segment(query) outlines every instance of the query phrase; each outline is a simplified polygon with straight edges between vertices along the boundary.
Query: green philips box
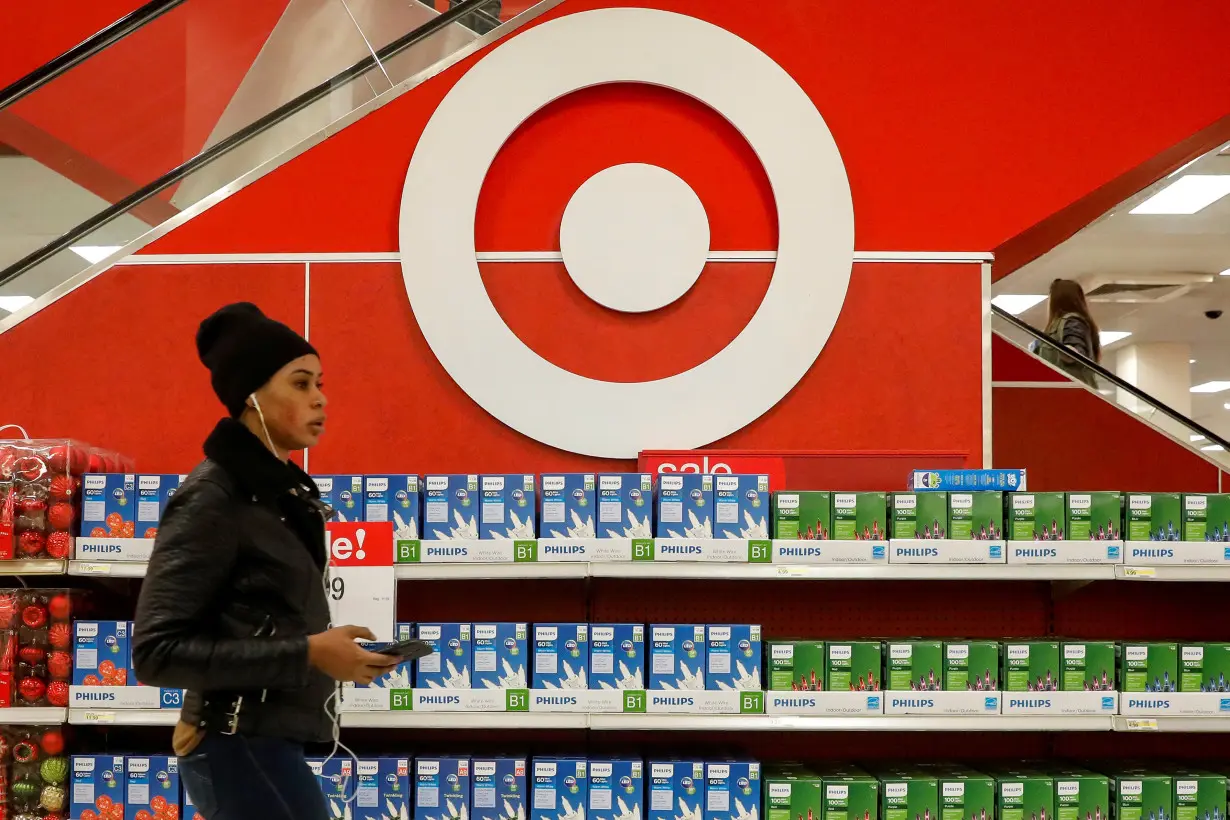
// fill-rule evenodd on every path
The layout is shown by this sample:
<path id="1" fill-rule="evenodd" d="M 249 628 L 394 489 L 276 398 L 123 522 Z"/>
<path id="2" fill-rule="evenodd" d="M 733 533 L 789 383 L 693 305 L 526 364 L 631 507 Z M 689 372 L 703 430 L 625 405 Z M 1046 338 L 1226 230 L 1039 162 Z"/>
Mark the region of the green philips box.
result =
<path id="1" fill-rule="evenodd" d="M 887 494 L 882 492 L 833 493 L 833 539 L 838 540 L 887 540 L 888 517 L 887 510 Z"/>
<path id="2" fill-rule="evenodd" d="M 880 820 L 880 783 L 874 776 L 854 767 L 836 765 L 820 769 L 824 790 L 824 820 Z"/>
<path id="3" fill-rule="evenodd" d="M 954 492 L 949 494 L 949 515 L 948 538 L 958 540 L 995 540 L 1003 538 L 1003 493 L 999 491 L 980 491 L 968 493 Z"/>
<path id="4" fill-rule="evenodd" d="M 938 539 L 947 537 L 948 515 L 948 492 L 926 492 L 924 493 L 894 493 L 890 495 L 891 538 L 900 539 Z"/>
<path id="5" fill-rule="evenodd" d="M 1115 689 L 1116 681 L 1116 647 L 1113 641 L 1064 641 L 1061 646 L 1062 662 L 1061 691 L 1111 691 Z"/>
<path id="6" fill-rule="evenodd" d="M 1176 493 L 1131 493 L 1126 496 L 1127 524 L 1126 541 L 1180 541 L 1182 524 L 1182 510 L 1180 495 Z"/>
<path id="7" fill-rule="evenodd" d="M 766 769 L 763 779 L 763 798 L 766 820 L 821 820 L 823 813 L 823 785 L 820 777 L 804 768 L 783 768 L 777 769 Z"/>
<path id="8" fill-rule="evenodd" d="M 1227 778 L 1221 775 L 1203 771 L 1178 768 L 1170 772 L 1173 780 L 1174 800 L 1174 809 L 1173 820 L 1225 820 L 1227 808 Z"/>
<path id="9" fill-rule="evenodd" d="M 1179 692 L 1230 692 L 1230 643 L 1191 643 L 1182 645 L 1180 649 Z"/>
<path id="10" fill-rule="evenodd" d="M 882 820 L 924 820 L 938 817 L 939 813 L 938 780 L 934 775 L 918 771 L 903 771 L 886 772 L 880 775 L 882 810 Z"/>
<path id="11" fill-rule="evenodd" d="M 1198 542 L 1217 542 L 1230 541 L 1230 494 L 1209 494 L 1205 495 L 1185 494 L 1183 498 L 1183 540 Z"/>
<path id="12" fill-rule="evenodd" d="M 823 641 L 783 640 L 766 641 L 766 659 L 769 672 L 769 689 L 773 691 L 824 691 L 825 645 Z"/>
<path id="13" fill-rule="evenodd" d="M 1045 541 L 1062 540 L 1066 539 L 1065 510 L 1066 495 L 1061 492 L 1049 492 L 1045 493 L 1008 493 L 1006 511 L 1008 518 L 1007 537 L 1012 540 L 1028 541 L 1032 540 Z"/>
<path id="14" fill-rule="evenodd" d="M 898 691 L 935 691 L 943 689 L 944 650 L 942 642 L 930 640 L 886 641 L 887 673 L 888 689 Z"/>
<path id="15" fill-rule="evenodd" d="M 1122 495 L 1118 492 L 1085 492 L 1067 494 L 1067 540 L 1122 540 Z"/>
<path id="16" fill-rule="evenodd" d="M 1014 692 L 1039 691 L 1058 691 L 1061 666 L 1059 642 L 1054 641 L 1014 641 L 1003 643 L 1003 673 L 1001 677 L 1005 691 Z"/>
<path id="17" fill-rule="evenodd" d="M 1172 820 L 1174 800 L 1172 780 L 1170 776 L 1148 771 L 1117 772 L 1112 779 L 1112 789 L 1111 820 Z"/>
<path id="18" fill-rule="evenodd" d="M 1037 820 L 1054 817 L 1056 802 L 1054 778 L 1049 775 L 1025 769 L 1016 772 L 997 774 L 998 792 L 998 820 Z"/>
<path id="19" fill-rule="evenodd" d="M 1121 648 L 1119 677 L 1121 690 L 1129 693 L 1150 692 L 1176 692 L 1179 678 L 1178 655 L 1177 643 L 1156 642 L 1125 642 Z"/>
<path id="20" fill-rule="evenodd" d="M 944 677 L 944 689 L 948 691 L 994 691 L 999 689 L 1000 661 L 1000 644 L 996 641 L 971 640 L 945 642 Z"/>
<path id="21" fill-rule="evenodd" d="M 1106 775 L 1078 768 L 1064 768 L 1054 773 L 1057 820 L 1090 820 L 1097 817 L 1103 820 L 1109 816 L 1110 808 L 1110 780 Z"/>
<path id="22" fill-rule="evenodd" d="M 801 491 L 797 492 L 776 492 L 773 497 L 773 538 L 788 540 L 827 540 L 831 537 L 833 513 L 832 508 L 832 493 L 825 491 Z"/>
<path id="23" fill-rule="evenodd" d="M 828 641 L 826 645 L 827 659 L 824 678 L 830 691 L 878 691 L 882 689 L 882 644 L 877 641 L 854 641 L 846 642 Z"/>
<path id="24" fill-rule="evenodd" d="M 996 781 L 992 776 L 969 770 L 959 770 L 939 775 L 939 789 L 941 804 L 941 820 L 989 820 L 994 817 L 996 798 Z"/>

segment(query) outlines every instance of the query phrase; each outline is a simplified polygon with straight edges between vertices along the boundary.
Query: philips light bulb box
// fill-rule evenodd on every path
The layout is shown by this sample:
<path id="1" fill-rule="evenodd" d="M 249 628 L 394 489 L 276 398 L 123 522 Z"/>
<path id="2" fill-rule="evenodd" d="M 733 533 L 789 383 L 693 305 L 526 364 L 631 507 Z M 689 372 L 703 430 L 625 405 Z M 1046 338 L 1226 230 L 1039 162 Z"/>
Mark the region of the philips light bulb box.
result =
<path id="1" fill-rule="evenodd" d="M 563 539 L 595 538 L 596 478 L 595 474 L 574 473 L 570 474 L 542 474 L 541 481 L 540 530 L 542 538 Z"/>
<path id="2" fill-rule="evenodd" d="M 1078 537 L 1068 529 L 1068 496 L 1060 492 L 1012 493 L 1006 495 L 1006 514 L 1008 518 L 1008 562 L 1027 564 L 1074 564 L 1121 563 L 1123 556 L 1122 542 L 1111 536 L 1116 534 L 1115 529 L 1104 524 L 1100 530 L 1104 538 L 1090 538 L 1089 520 L 1085 520 L 1077 527 Z M 1108 499 L 1117 509 L 1117 500 Z M 1081 510 L 1089 509 L 1081 502 Z M 1087 493 L 1084 499 L 1091 500 Z"/>
<path id="3" fill-rule="evenodd" d="M 608 758 L 590 758 L 588 766 L 589 783 L 588 788 L 588 820 L 616 820 L 620 818 L 643 817 L 644 803 L 643 761 L 639 758 Z"/>
<path id="4" fill-rule="evenodd" d="M 82 538 L 134 538 L 136 530 L 136 476 L 132 474 L 90 474 L 83 476 L 82 493 L 82 509 L 80 534 Z"/>
<path id="5" fill-rule="evenodd" d="M 1129 493 L 1126 497 L 1126 540 L 1130 542 L 1176 542 L 1182 539 L 1182 506 L 1179 493 Z M 1128 561 L 1143 558 L 1174 558 L 1174 549 L 1158 550 L 1158 554 L 1138 554 L 1142 545 L 1132 543 L 1129 547 Z"/>
<path id="6" fill-rule="evenodd" d="M 1060 686 L 1060 675 L 1062 667 L 1060 660 L 1060 645 L 1057 641 L 1043 640 L 1028 641 L 1007 641 L 1003 645 L 1001 682 L 1005 692 L 1059 691 Z"/>
<path id="7" fill-rule="evenodd" d="M 528 540 L 537 537 L 536 521 L 535 474 L 516 474 L 512 475 L 484 475 L 480 477 L 481 495 L 479 538 L 484 539 Z"/>
<path id="8" fill-rule="evenodd" d="M 524 623 L 474 623 L 473 628 L 473 689 L 523 689 L 528 688 L 527 665 L 529 657 L 528 644 L 528 625 Z"/>
<path id="9" fill-rule="evenodd" d="M 1121 493 L 1113 491 L 1101 491 L 1099 492 L 1071 492 L 1067 494 L 1067 536 L 1068 540 L 1087 541 L 1119 541 L 1123 540 L 1123 499 Z"/>
<path id="10" fill-rule="evenodd" d="M 438 688 L 471 688 L 471 674 L 473 660 L 472 623 L 450 623 L 419 623 L 416 627 L 417 638 L 431 646 L 433 651 L 417 661 L 414 687 L 419 689 Z"/>
<path id="11" fill-rule="evenodd" d="M 144 820 L 149 816 L 164 817 L 169 807 L 174 807 L 177 817 L 180 806 L 180 786 L 177 756 L 128 756 L 125 762 L 126 771 L 124 813 L 125 820 Z"/>
<path id="12" fill-rule="evenodd" d="M 92 815 L 107 820 L 113 816 L 106 810 L 112 806 L 124 806 L 126 801 L 125 791 L 126 787 L 125 758 L 121 755 L 74 755 L 71 759 L 72 777 L 71 792 L 69 799 L 69 816 L 75 820 Z"/>
<path id="13" fill-rule="evenodd" d="M 946 648 L 942 641 L 917 639 L 913 640 L 887 642 L 885 646 L 887 691 L 885 695 L 885 713 L 890 714 L 932 714 L 963 715 L 998 714 L 1000 710 L 1000 693 L 995 690 L 980 690 L 972 688 L 946 689 L 944 679 Z"/>
<path id="14" fill-rule="evenodd" d="M 356 786 L 354 771 L 354 759 L 339 756 L 331 759 L 308 759 L 307 764 L 315 777 L 328 808 L 328 817 L 332 820 L 340 820 L 344 816 L 346 806 L 353 794 Z"/>
<path id="15" fill-rule="evenodd" d="M 645 820 L 676 820 L 680 817 L 701 818 L 705 804 L 705 785 L 704 762 L 697 760 L 649 761 L 648 807 Z"/>
<path id="16" fill-rule="evenodd" d="M 704 625 L 670 625 L 650 624 L 650 643 L 649 690 L 705 690 L 706 646 L 706 631 Z"/>
<path id="17" fill-rule="evenodd" d="M 415 685 L 415 661 L 403 660 L 391 671 L 376 679 L 370 684 L 357 683 L 352 686 L 348 685 L 342 688 L 342 711 L 384 711 L 392 708 L 392 701 L 400 696 L 392 693 L 412 689 Z M 402 622 L 394 625 L 394 641 L 398 642 L 410 639 L 415 637 L 415 624 Z"/>
<path id="18" fill-rule="evenodd" d="M 405 757 L 382 757 L 358 760 L 353 820 L 398 820 L 409 817 L 411 795 L 409 770 L 411 761 Z"/>
<path id="19" fill-rule="evenodd" d="M 471 762 L 472 783 L 471 820 L 514 820 L 524 816 L 527 793 L 527 773 L 526 758 L 496 756 L 492 757 L 474 757 Z"/>
<path id="20" fill-rule="evenodd" d="M 592 624 L 589 629 L 590 645 L 590 660 L 589 681 L 591 689 L 616 690 L 640 690 L 645 688 L 645 626 L 641 624 Z"/>
<path id="21" fill-rule="evenodd" d="M 713 536 L 717 538 L 766 540 L 770 538 L 769 522 L 770 512 L 769 476 L 762 474 L 746 474 L 742 475 L 714 475 L 714 519 Z"/>
<path id="22" fill-rule="evenodd" d="M 135 532 L 137 537 L 143 539 L 153 539 L 157 533 L 157 528 L 169 502 L 187 475 L 168 474 L 166 475 L 137 475 L 137 512 Z M 144 559 L 124 559 L 127 560 L 147 560 L 148 556 Z"/>
<path id="23" fill-rule="evenodd" d="M 532 762 L 533 778 L 530 820 L 558 820 L 562 817 L 583 816 L 588 802 L 588 792 L 587 759 L 571 757 L 535 757 Z M 416 816 L 415 820 L 422 820 Z"/>
<path id="24" fill-rule="evenodd" d="M 704 820 L 733 820 L 740 818 L 762 816 L 762 800 L 760 762 L 731 760 L 718 762 L 705 762 L 705 803 Z"/>
<path id="25" fill-rule="evenodd" d="M 896 540 L 933 540 L 947 537 L 948 517 L 948 494 L 944 492 L 910 493 L 899 492 L 890 494 L 891 537 Z"/>
<path id="26" fill-rule="evenodd" d="M 320 494 L 320 500 L 334 509 L 331 520 L 342 522 L 360 522 L 365 520 L 364 505 L 364 477 L 359 475 L 325 475 L 312 477 Z"/>
<path id="27" fill-rule="evenodd" d="M 714 513 L 713 476 L 708 474 L 678 473 L 660 475 L 658 485 L 657 520 L 657 537 L 663 539 L 687 540 L 710 539 L 714 536 L 712 523 Z M 687 554 L 666 554 L 666 558 L 687 558 Z"/>
<path id="28" fill-rule="evenodd" d="M 112 686 L 124 686 L 133 681 L 128 680 L 128 670 L 131 665 L 131 652 L 129 626 L 127 621 L 76 621 L 73 626 L 74 632 L 73 671 L 72 685 L 85 687 Z"/>
<path id="29" fill-rule="evenodd" d="M 958 691 L 993 692 L 999 690 L 1000 662 L 1000 645 L 997 641 L 977 640 L 944 642 L 944 688 L 948 691 Z"/>
<path id="30" fill-rule="evenodd" d="M 421 531 L 421 483 L 418 475 L 369 475 L 364 477 L 364 520 L 370 522 L 392 522 L 394 526 L 394 536 L 396 540 L 419 540 Z"/>
<path id="31" fill-rule="evenodd" d="M 620 474 L 602 474 L 598 475 L 597 498 L 597 537 L 602 538 L 623 539 L 648 539 L 653 537 L 654 475 L 649 473 L 624 473 Z"/>
<path id="32" fill-rule="evenodd" d="M 414 760 L 415 776 L 413 810 L 410 815 L 416 820 L 455 820 L 470 814 L 471 783 L 470 769 L 471 763 L 470 757 L 419 757 Z"/>
<path id="33" fill-rule="evenodd" d="M 1107 715 L 1117 713 L 1119 700 L 1115 687 L 1115 648 L 1113 643 L 1104 641 L 1063 641 L 1059 646 L 1058 671 L 1052 676 L 1053 650 L 1049 640 L 1024 644 L 1009 644 L 1005 646 L 1005 664 L 1014 667 L 1009 674 L 1009 691 L 1005 694 L 1003 712 L 1007 714 L 1090 715 Z"/>
<path id="34" fill-rule="evenodd" d="M 451 474 L 447 475 L 425 475 L 423 484 L 424 488 L 422 534 L 422 540 L 479 539 L 478 519 L 480 507 L 479 478 L 476 474 Z M 428 546 L 424 545 L 423 560 L 429 560 L 433 557 Z"/>
<path id="35" fill-rule="evenodd" d="M 584 623 L 545 623 L 534 625 L 533 668 L 532 685 L 534 689 L 589 689 L 589 625 Z"/>
<path id="36" fill-rule="evenodd" d="M 1183 499 L 1183 540 L 1187 542 L 1230 543 L 1230 494 L 1184 494 Z"/>
<path id="37" fill-rule="evenodd" d="M 1227 807 L 1227 777 L 1220 774 L 1192 769 L 1185 765 L 1172 771 L 1174 791 L 1174 807 L 1173 820 L 1205 820 L 1205 818 L 1217 818 L 1225 820 Z"/>
<path id="38" fill-rule="evenodd" d="M 1180 692 L 1215 693 L 1230 693 L 1230 643 L 1184 643 L 1180 648 Z"/>
<path id="39" fill-rule="evenodd" d="M 734 625 L 707 625 L 706 630 L 706 646 L 707 666 L 705 681 L 707 689 L 724 691 L 747 690 L 762 691 L 762 651 L 761 625 L 738 624 Z"/>
<path id="40" fill-rule="evenodd" d="M 1218 692 L 1180 691 L 1181 676 L 1180 651 L 1178 644 L 1163 642 L 1124 642 L 1120 648 L 1120 713 L 1125 715 L 1224 716 L 1230 713 L 1230 697 Z"/>

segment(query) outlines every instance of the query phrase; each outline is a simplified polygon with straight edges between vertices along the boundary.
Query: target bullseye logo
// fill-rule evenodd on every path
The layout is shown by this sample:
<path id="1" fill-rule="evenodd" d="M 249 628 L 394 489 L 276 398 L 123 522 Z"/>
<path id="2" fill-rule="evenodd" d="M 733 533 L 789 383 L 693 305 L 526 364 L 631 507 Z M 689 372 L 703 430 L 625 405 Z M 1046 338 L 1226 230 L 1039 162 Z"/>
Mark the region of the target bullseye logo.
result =
<path id="1" fill-rule="evenodd" d="M 848 180 L 836 145 L 818 110 L 796 82 L 768 56 L 732 33 L 696 18 L 652 9 L 610 8 L 564 16 L 514 36 L 474 65 L 440 103 L 420 138 L 408 170 L 400 214 L 401 260 L 408 297 L 426 341 L 451 378 L 486 411 L 520 433 L 563 450 L 602 457 L 633 458 L 643 449 L 683 449 L 707 444 L 745 426 L 779 402 L 809 370 L 828 338 L 844 303 L 853 257 L 853 210 Z M 673 89 L 712 107 L 741 133 L 761 161 L 779 212 L 775 273 L 756 314 L 732 341 L 709 360 L 668 378 L 642 382 L 605 382 L 581 376 L 552 364 L 522 342 L 500 317 L 482 283 L 474 248 L 475 212 L 485 174 L 503 144 L 532 113 L 568 93 L 605 83 L 645 83 Z M 566 206 L 560 230 L 561 253 L 570 277 L 587 297 L 612 310 L 637 314 L 665 307 L 687 292 L 699 277 L 709 251 L 709 221 L 697 194 L 669 169 L 638 163 L 606 167 L 579 187 Z"/>

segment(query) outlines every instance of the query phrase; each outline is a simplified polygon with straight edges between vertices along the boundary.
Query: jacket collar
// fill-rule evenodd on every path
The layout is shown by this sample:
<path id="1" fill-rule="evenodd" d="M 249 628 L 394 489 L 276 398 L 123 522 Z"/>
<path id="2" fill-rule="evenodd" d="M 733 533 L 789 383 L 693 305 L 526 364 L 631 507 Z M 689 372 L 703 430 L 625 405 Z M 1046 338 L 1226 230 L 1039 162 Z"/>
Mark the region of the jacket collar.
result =
<path id="1" fill-rule="evenodd" d="M 225 418 L 219 421 L 204 443 L 204 452 L 207 458 L 219 464 L 238 485 L 262 501 L 273 501 L 288 493 L 319 500 L 319 492 L 313 480 L 293 462 L 284 463 L 274 456 L 259 439 L 240 422 L 232 418 Z"/>

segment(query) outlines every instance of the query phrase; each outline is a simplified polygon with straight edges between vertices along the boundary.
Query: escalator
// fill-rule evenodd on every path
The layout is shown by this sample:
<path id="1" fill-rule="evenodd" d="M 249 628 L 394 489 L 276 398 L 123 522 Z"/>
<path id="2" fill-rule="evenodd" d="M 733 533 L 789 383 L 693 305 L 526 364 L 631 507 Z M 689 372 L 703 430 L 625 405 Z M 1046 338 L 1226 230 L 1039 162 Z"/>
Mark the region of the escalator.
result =
<path id="1" fill-rule="evenodd" d="M 441 8 L 410 0 L 154 0 L 0 91 L 0 317 L 48 294 L 72 287 L 73 278 L 159 226 L 191 217 L 196 206 L 239 187 L 344 126 L 466 54 L 554 6 L 560 0 L 434 0 Z"/>
<path id="2" fill-rule="evenodd" d="M 1151 490 L 1230 491 L 1230 441 L 1127 382 L 1094 361 L 1057 344 L 1044 333 L 996 306 L 992 306 L 993 358 L 994 455 L 997 466 L 1034 466 L 1029 478 L 1034 489 L 1046 489 L 1051 472 L 1065 471 L 1068 483 Z M 1063 366 L 1055 366 L 1039 354 L 1047 348 Z M 1158 487 L 1132 485 L 1134 475 L 1141 481 L 1158 482 Z"/>

